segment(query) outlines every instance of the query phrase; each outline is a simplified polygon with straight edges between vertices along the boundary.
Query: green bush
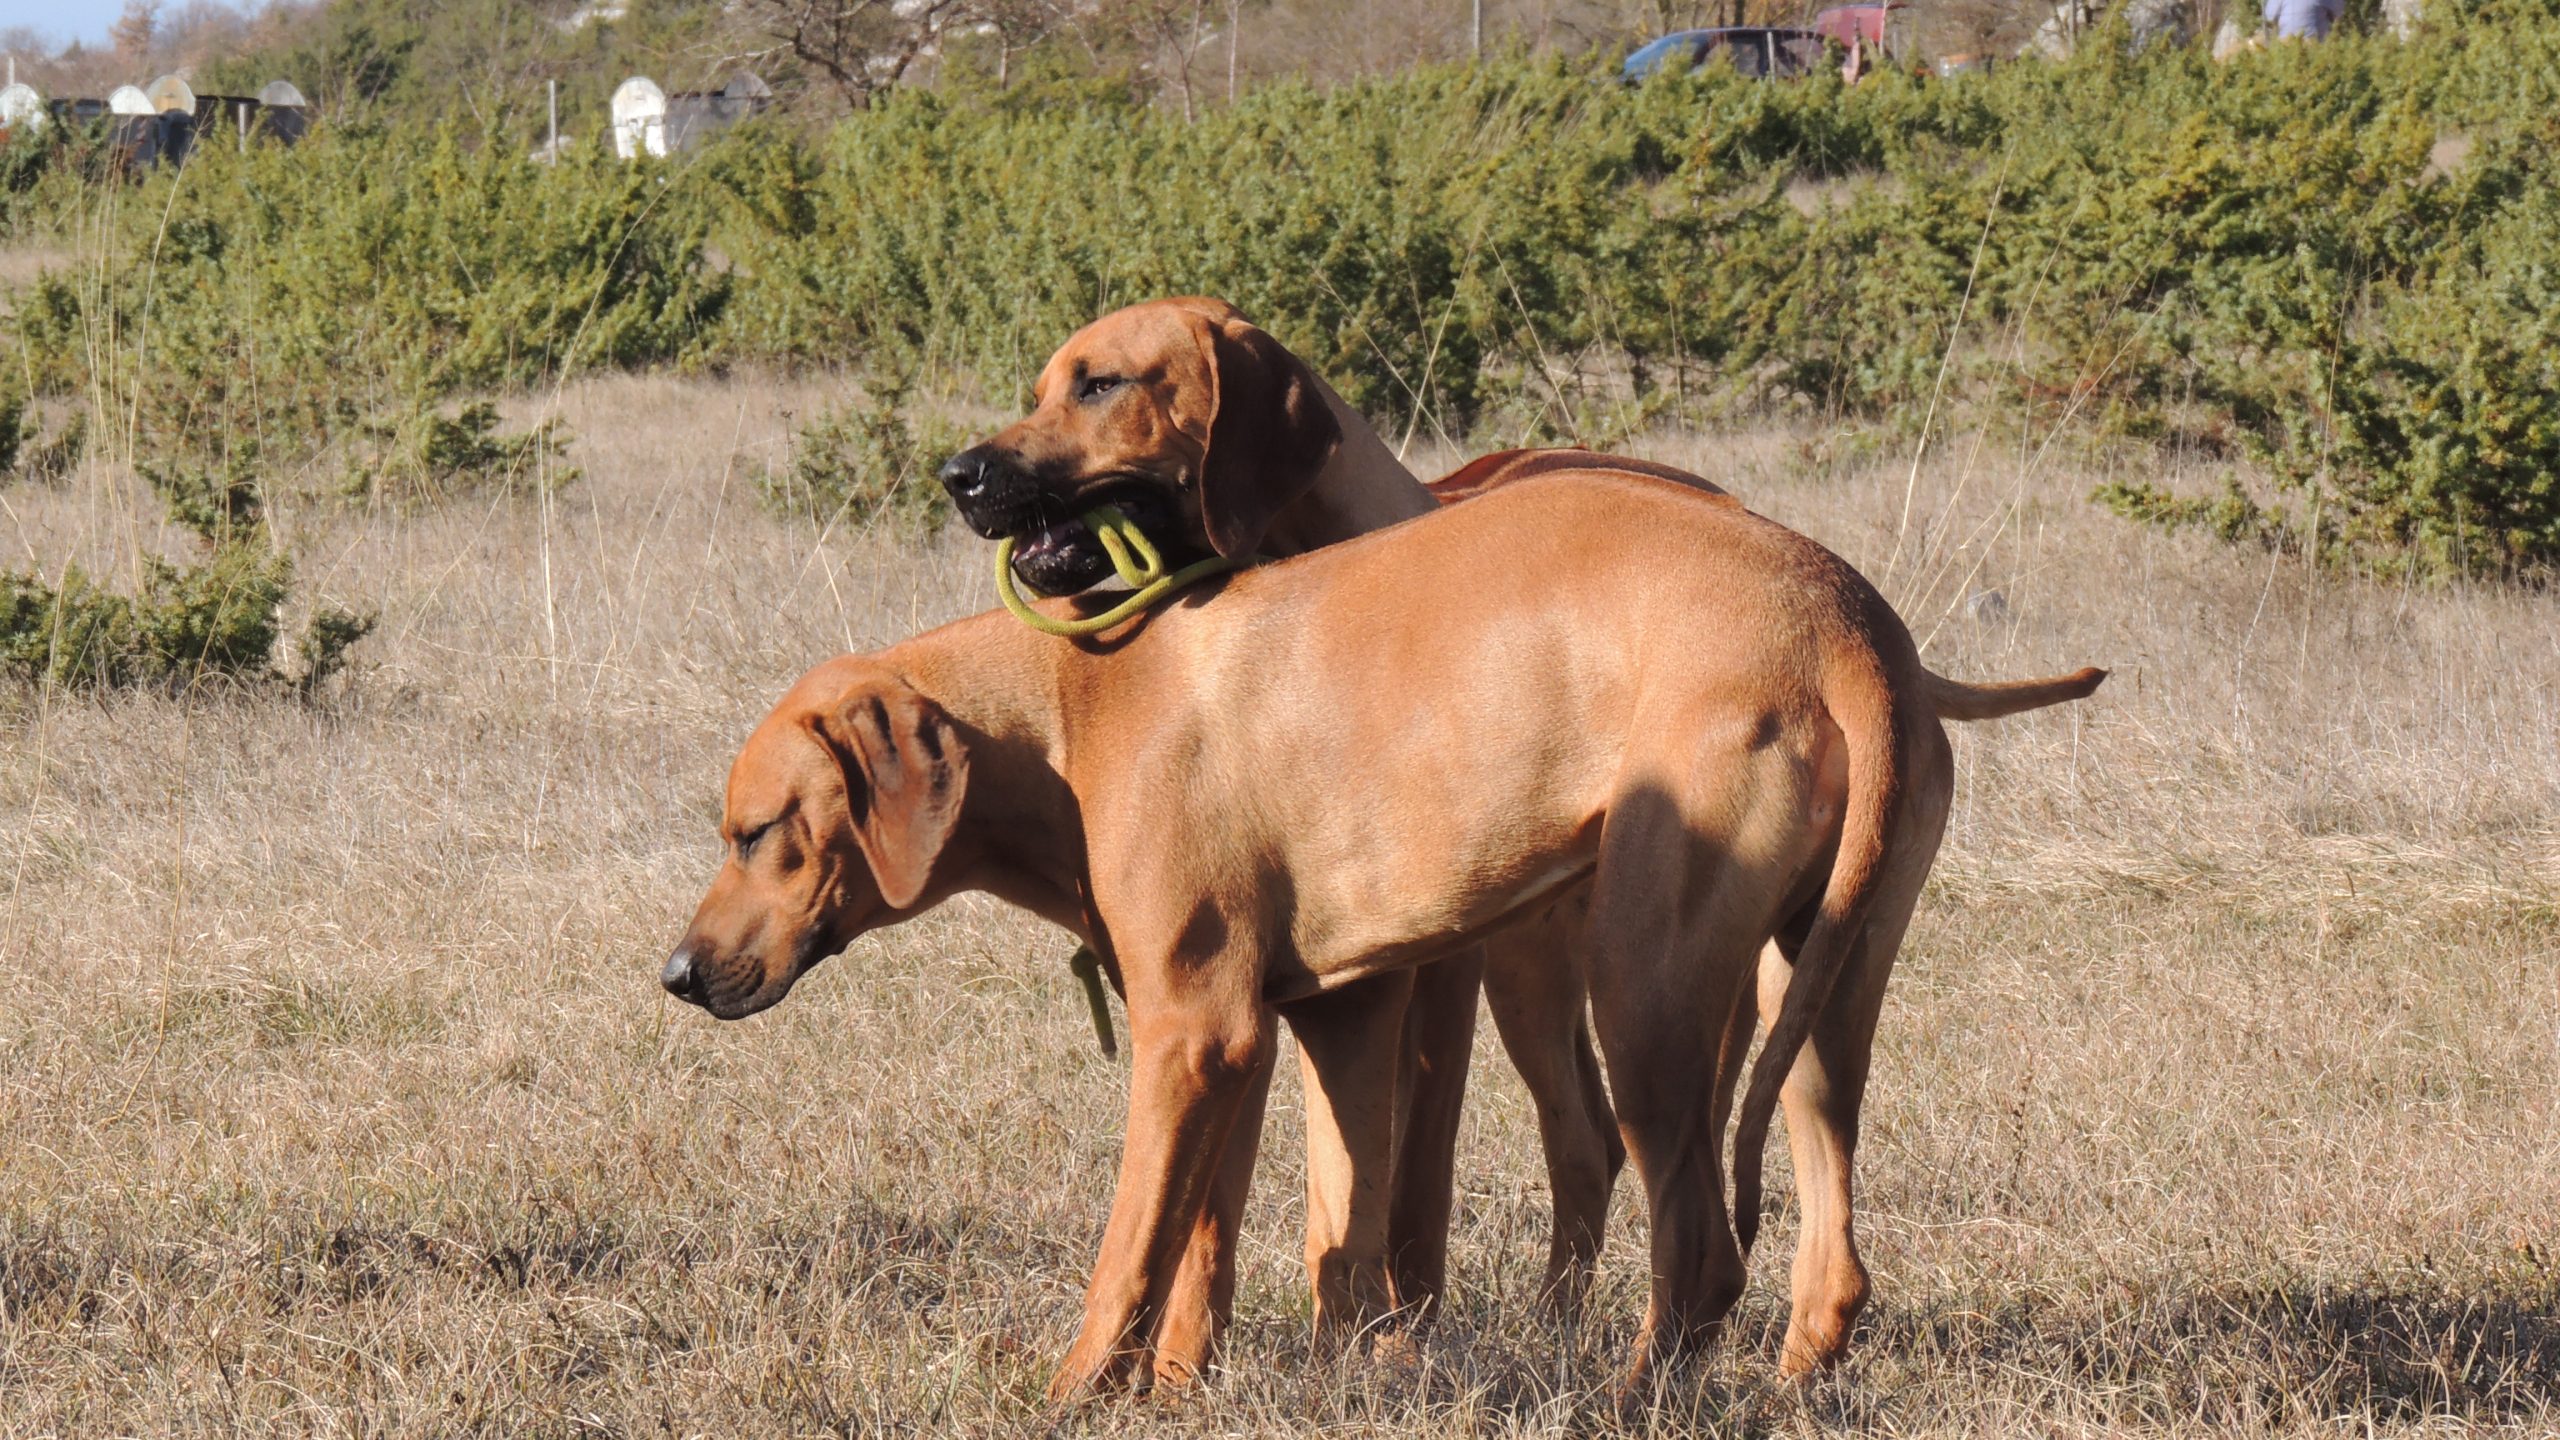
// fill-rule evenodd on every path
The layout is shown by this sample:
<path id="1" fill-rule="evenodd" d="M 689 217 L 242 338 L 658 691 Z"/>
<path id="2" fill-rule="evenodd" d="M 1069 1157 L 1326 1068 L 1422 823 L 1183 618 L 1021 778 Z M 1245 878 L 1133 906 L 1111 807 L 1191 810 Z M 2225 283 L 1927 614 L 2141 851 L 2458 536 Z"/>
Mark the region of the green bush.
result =
<path id="1" fill-rule="evenodd" d="M 31 133 L 22 128 L 0 141 L 0 235 L 16 233 L 28 218 L 45 214 L 48 198 L 38 192 L 49 175 L 57 170 L 64 145 L 57 126 L 47 126 L 44 130 Z"/>
<path id="2" fill-rule="evenodd" d="M 287 677 L 275 663 L 293 582 L 291 562 L 258 535 L 219 545 L 200 563 L 184 566 L 148 559 L 141 588 L 130 596 L 107 589 L 75 565 L 54 586 L 23 572 L 0 573 L 0 669 L 32 683 L 98 689 L 150 684 L 178 690 L 215 675 L 251 683 L 288 683 L 308 694 L 342 667 L 348 648 L 371 629 L 372 619 L 322 606 L 296 643 L 301 673 Z"/>
<path id="3" fill-rule="evenodd" d="M 261 544 L 237 544 L 217 550 L 205 563 L 182 569 L 157 560 L 147 562 L 143 589 L 132 597 L 106 590 L 75 566 L 52 588 L 25 574 L 0 575 L 0 660 L 29 680 L 71 686 L 106 687 L 148 683 L 182 683 L 203 674 L 259 675 L 267 669 L 276 634 L 276 616 L 286 596 L 288 566 Z"/>
<path id="4" fill-rule="evenodd" d="M 25 572 L 0 572 L 0 670 L 35 684 L 97 689 L 144 685 L 181 689 L 213 676 L 254 683 L 286 683 L 312 694 L 343 666 L 348 649 L 372 628 L 371 618 L 320 605 L 296 642 L 299 672 L 288 676 L 276 665 L 285 612 L 293 597 L 293 566 L 265 528 L 263 489 L 254 474 L 254 451 L 244 445 L 222 469 L 146 464 L 136 467 L 172 521 L 193 531 L 206 543 L 203 559 L 185 566 L 148 556 L 138 591 L 129 595 L 110 590 L 75 565 L 66 567 L 57 584 Z"/>
<path id="5" fill-rule="evenodd" d="M 549 167 L 495 146 L 472 147 L 448 130 L 420 136 L 332 128 L 295 147 L 205 148 L 183 166 L 89 192 L 90 224 L 106 237 L 101 262 L 40 279 L 18 302 L 15 322 L 39 387 L 101 394 L 111 412 L 135 414 L 144 453 L 222 463 L 228 447 L 249 436 L 269 463 L 294 463 L 391 416 L 394 424 L 461 392 L 533 383 L 585 368 L 678 359 L 718 315 L 729 282 L 704 263 L 704 220 L 669 196 L 662 171 L 582 155 Z"/>
<path id="6" fill-rule="evenodd" d="M 23 394 L 0 392 L 0 477 L 13 476 L 30 431 L 34 428 L 27 399 Z"/>
<path id="7" fill-rule="evenodd" d="M 2327 363 L 2291 376 L 2229 376 L 2224 385 L 2234 404 L 2266 415 L 2254 438 L 2281 486 L 2299 496 L 2283 525 L 2301 535 L 2324 507 L 2331 512 L 2316 541 L 2359 555 L 2432 569 L 2501 570 L 2549 566 L 2560 557 L 2560 274 L 2560 193 L 2538 185 L 2465 215 L 2461 240 L 2399 272 L 2377 277 L 2355 301 L 2350 321 L 2333 327 Z M 2299 394 L 2320 403 L 2279 408 Z M 2494 157 L 2479 161 L 2483 173 L 2502 162 Z"/>
<path id="8" fill-rule="evenodd" d="M 1752 83 L 1716 66 L 1631 87 L 1564 61 L 1427 69 L 1335 88 L 1274 84 L 1188 122 L 1091 79 L 939 94 L 905 89 L 814 139 L 752 124 L 675 164 L 530 163 L 511 142 L 344 126 L 294 149 L 209 150 L 184 170 L 84 192 L 86 230 L 111 237 L 103 264 L 41 279 L 13 303 L 26 374 L 40 394 L 79 390 L 138 423 L 138 447 L 154 464 L 206 474 L 297 463 L 343 444 L 369 494 L 386 464 L 422 497 L 525 468 L 490 431 L 434 438 L 455 401 L 608 365 L 847 363 L 1019 403 L 1044 356 L 1072 330 L 1114 305 L 1155 294 L 1214 293 L 1244 306 L 1389 428 L 1593 439 L 1660 415 L 1761 407 L 1913 428 L 1930 412 L 2247 454 L 2267 482 L 2202 500 L 2127 487 L 2111 504 L 2392 567 L 2502 571 L 2558 565 L 2550 154 L 2560 138 L 2560 36 L 2545 0 L 2487 0 L 2440 15 L 2413 45 L 2354 35 L 2211 63 L 2198 50 L 2089 42 L 2075 59 L 1937 81 L 1886 70 L 1863 82 Z M 895 413 L 848 413 L 815 423 L 773 490 L 790 508 L 869 513 L 903 504 Z"/>
<path id="9" fill-rule="evenodd" d="M 219 470 L 146 464 L 137 467 L 141 479 L 161 500 L 169 518 L 219 548 L 236 536 L 246 535 L 264 523 L 264 497 L 250 467 L 251 455 L 237 453 Z"/>
<path id="10" fill-rule="evenodd" d="M 450 417 L 433 408 L 420 408 L 394 420 L 374 420 L 359 427 L 366 455 L 352 466 L 345 489 L 351 495 L 400 503 L 428 502 L 495 489 L 530 493 L 543 486 L 556 489 L 577 479 L 578 471 L 554 464 L 567 447 L 568 436 L 556 420 L 518 434 L 500 434 L 498 407 L 485 400 L 463 405 Z"/>
<path id="11" fill-rule="evenodd" d="M 1055 340 L 1115 302 L 1150 294 L 1208 291 L 1235 300 L 1301 350 L 1373 416 L 1538 436 L 1559 433 L 1558 414 L 1602 402 L 1642 416 L 1705 399 L 1916 423 L 1933 400 L 2139 437 L 2223 436 L 2260 459 L 2281 492 L 2250 503 L 2285 541 L 2398 566 L 2511 569 L 2560 561 L 2548 475 L 2554 385 L 2542 263 L 2550 182 L 2527 167 L 2560 136 L 2537 101 L 2560 70 L 2546 27 L 2527 26 L 2521 54 L 2462 28 L 2415 47 L 2351 38 L 2211 63 L 2196 52 L 2090 44 L 2076 60 L 1939 83 L 1887 72 L 1852 90 L 1830 77 L 1770 86 L 1709 70 L 1626 89 L 1553 65 L 1422 72 L 1324 92 L 1277 85 L 1194 124 L 1120 106 L 994 107 L 910 94 L 840 128 L 814 153 L 770 137 L 734 150 L 714 176 L 738 200 L 718 241 L 738 265 L 719 352 L 836 359 L 853 353 L 957 370 L 1016 397 Z M 2434 144 L 2457 125 L 2476 147 L 2450 174 L 2437 170 Z"/>
<path id="12" fill-rule="evenodd" d="M 950 515 L 948 498 L 935 477 L 940 462 L 967 442 L 949 427 L 928 424 L 920 429 L 909 420 L 909 383 L 893 375 L 875 382 L 868 397 L 823 411 L 795 433 L 787 463 L 779 469 L 760 473 L 756 481 L 769 508 L 822 525 L 889 526 L 912 531 L 931 530 Z"/>

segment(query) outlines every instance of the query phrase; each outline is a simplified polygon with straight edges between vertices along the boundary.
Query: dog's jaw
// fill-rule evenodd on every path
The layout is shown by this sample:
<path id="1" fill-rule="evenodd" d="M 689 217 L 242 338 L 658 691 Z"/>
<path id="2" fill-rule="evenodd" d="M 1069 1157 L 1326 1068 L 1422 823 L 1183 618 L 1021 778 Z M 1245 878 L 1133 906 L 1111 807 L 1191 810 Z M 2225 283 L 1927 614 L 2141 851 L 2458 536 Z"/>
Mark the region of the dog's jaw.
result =
<path id="1" fill-rule="evenodd" d="M 1011 563 L 1015 575 L 1027 587 L 1041 596 L 1062 596 L 1086 590 L 1110 578 L 1114 567 L 1096 535 L 1081 518 L 1072 517 L 1027 530 L 1018 537 Z"/>
<path id="2" fill-rule="evenodd" d="M 1044 501 L 1037 509 L 1013 516 L 1011 526 L 998 532 L 1015 538 L 1012 567 L 1018 580 L 1037 594 L 1050 597 L 1075 594 L 1109 581 L 1114 575 L 1113 562 L 1082 514 L 1096 506 L 1111 505 L 1137 526 L 1156 544 L 1169 566 L 1177 567 L 1209 554 L 1191 525 L 1181 522 L 1173 485 L 1151 477 L 1116 477 L 1083 486 L 1072 497 Z M 1069 508 L 1072 512 L 1052 519 L 1054 508 Z"/>
<path id="3" fill-rule="evenodd" d="M 680 988 L 671 982 L 668 987 L 678 998 L 725 1022 L 743 1019 L 779 1004 L 802 978 L 827 958 L 842 951 L 851 938 L 837 939 L 838 927 L 822 925 L 811 928 L 793 948 L 789 965 L 778 975 L 767 973 L 759 966 L 742 968 L 715 964 L 690 971 L 690 982 Z M 741 987 L 731 982 L 753 978 L 752 987 Z M 694 948 L 689 939 L 679 952 Z"/>

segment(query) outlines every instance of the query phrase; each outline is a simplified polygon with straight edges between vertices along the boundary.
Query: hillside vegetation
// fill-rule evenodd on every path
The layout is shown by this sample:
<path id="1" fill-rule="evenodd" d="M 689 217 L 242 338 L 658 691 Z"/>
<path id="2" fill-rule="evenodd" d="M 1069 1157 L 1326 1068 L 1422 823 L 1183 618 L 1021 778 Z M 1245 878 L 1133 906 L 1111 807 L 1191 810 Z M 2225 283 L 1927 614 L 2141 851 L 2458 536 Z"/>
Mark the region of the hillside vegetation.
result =
<path id="1" fill-rule="evenodd" d="M 1717 70 L 1627 89 L 1563 61 L 1424 71 L 1329 89 L 1273 84 L 1189 122 L 1107 83 L 895 95 L 823 132 L 752 128 L 669 165 L 624 165 L 590 154 L 552 168 L 450 126 L 426 134 L 348 123 L 296 149 L 205 150 L 184 171 L 101 185 L 68 145 L 11 169 L 14 223 L 79 257 L 39 278 L 15 305 L 16 370 L 38 394 L 77 395 L 130 422 L 136 456 L 272 475 L 457 396 L 613 366 L 860 363 L 932 392 L 1011 402 L 1055 341 L 1104 308 L 1153 293 L 1213 292 L 1244 305 L 1395 429 L 1499 441 L 1615 437 L 1665 419 L 1796 411 L 1912 436 L 1957 415 L 2079 446 L 2154 446 L 2221 465 L 2225 479 L 2189 495 L 2130 480 L 2103 497 L 2127 513 L 2390 569 L 2543 572 L 2560 556 L 2560 320 L 2553 315 L 2560 200 L 2543 159 L 2560 139 L 2560 28 L 2540 12 L 2476 16 L 2413 45 L 2350 39 L 2211 62 L 2196 53 L 2088 45 L 2077 60 L 1957 79 L 1753 84 Z"/>

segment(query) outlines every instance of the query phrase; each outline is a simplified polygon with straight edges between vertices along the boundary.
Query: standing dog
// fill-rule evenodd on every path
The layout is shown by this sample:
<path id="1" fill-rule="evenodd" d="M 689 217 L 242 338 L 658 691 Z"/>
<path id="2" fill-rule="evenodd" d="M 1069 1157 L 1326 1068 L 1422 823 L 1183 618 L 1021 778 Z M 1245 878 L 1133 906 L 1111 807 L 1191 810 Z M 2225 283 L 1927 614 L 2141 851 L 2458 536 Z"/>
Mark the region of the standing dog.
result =
<path id="1" fill-rule="evenodd" d="M 1364 1035 L 1363 1004 L 1325 1012 L 1359 985 L 1445 957 L 1577 886 L 1589 886 L 1580 951 L 1623 1128 L 1652 1216 L 1652 1295 L 1629 1381 L 1709 1341 L 1744 1285 L 1743 1252 L 1724 1204 L 1717 1045 L 1768 937 L 1794 936 L 1794 970 L 1741 1106 L 1734 1189 L 1740 1214 L 1756 1211 L 1759 1144 L 1785 1081 L 1809 1218 L 1795 1277 L 1795 1311 L 1841 1326 L 1850 1164 L 1874 995 L 1830 995 L 1841 976 L 1879 989 L 1935 852 L 1952 783 L 1940 707 L 1993 714 L 2090 692 L 2102 672 L 1979 690 L 1928 673 L 1892 609 L 1845 563 L 1793 532 L 1675 484 L 1595 470 L 1528 480 L 1411 524 L 1227 579 L 1089 643 L 1061 644 L 994 612 L 810 672 L 753 733 L 731 773 L 721 829 L 732 850 L 663 972 L 668 990 L 729 1019 L 772 1005 L 820 958 L 965 888 L 994 892 L 1082 935 L 1118 965 L 1132 1029 L 1132 1097 L 1120 1179 L 1077 1340 L 1051 1387 L 1057 1397 L 1198 1375 L 1216 1337 L 1183 1321 L 1200 1254 L 1230 1245 L 1245 1189 L 1228 1144 L 1267 1072 L 1277 1006 L 1291 1005 L 1357 1191 L 1392 1162 L 1391 1049 Z M 1374 1242 L 1345 1267 L 1382 1278 L 1388 1257 Z M 1487 562 L 1511 564 L 1498 590 L 1477 585 Z"/>
<path id="2" fill-rule="evenodd" d="M 1209 555 L 1294 555 L 1346 540 L 1543 473 L 1595 469 L 1675 481 L 1728 508 L 1740 504 L 1702 478 L 1648 462 L 1578 450 L 1512 451 L 1480 458 L 1427 488 L 1405 469 L 1372 428 L 1299 359 L 1221 300 L 1189 298 L 1139 304 L 1106 316 L 1069 338 L 1043 369 L 1029 416 L 951 460 L 940 473 L 963 518 L 984 537 L 1015 536 L 1017 575 L 1042 594 L 1070 594 L 1107 578 L 1112 566 L 1080 514 L 1107 502 L 1140 523 L 1176 566 Z M 1579 1298 L 1599 1248 L 1611 1186 L 1624 1154 L 1583 1022 L 1584 996 L 1572 969 L 1551 962 L 1575 942 L 1587 894 L 1572 886 L 1484 943 L 1416 973 L 1403 1019 L 1402 1122 L 1387 1217 L 1395 1299 L 1427 1306 L 1443 1285 L 1455 1137 L 1480 986 L 1535 1105 L 1556 1209 L 1547 1292 L 1568 1309 Z M 1817 1179 L 1838 1169 L 1825 1156 L 1846 1146 L 1823 1116 L 1824 1096 L 1847 1084 L 1851 1115 L 1885 975 L 1854 974 L 1839 1000 L 1837 1058 L 1810 1057 L 1788 1100 L 1799 1174 Z M 1829 1277 L 1824 1303 L 1797 1311 L 1784 1356 L 1791 1374 L 1837 1359 L 1866 1290 L 1843 1192 L 1807 1203 L 1809 1241 L 1799 1259 Z M 1324 1257 L 1340 1253 L 1359 1206 L 1342 1193 L 1339 1166 L 1311 1160 L 1309 1264 L 1326 1315 Z M 1790 931 L 1761 965 L 1759 995 L 1743 994 L 1718 1044 L 1728 1093 L 1760 1011 L 1775 1005 L 1802 934 Z M 1952 690 L 1931 693 L 1941 719 L 1983 719 L 2086 692 L 2012 696 L 1992 710 Z M 1331 1114 L 1311 1083 L 1307 1117 L 1311 1158 L 1340 1153 Z M 1247 1172 L 1258 1125 L 1238 1131 Z M 1371 1004 L 1389 1008 L 1402 997 L 1385 988 Z M 1184 1292 L 1204 1296 L 1220 1287 L 1203 1281 Z"/>
<path id="3" fill-rule="evenodd" d="M 1160 545 L 1171 568 L 1208 556 L 1300 555 L 1434 511 L 1441 502 L 1403 467 L 1373 428 L 1296 356 L 1223 301 L 1194 297 L 1138 304 L 1104 317 L 1069 338 L 1043 369 L 1031 415 L 946 463 L 940 475 L 963 519 L 985 538 L 1014 537 L 1016 575 L 1039 594 L 1069 595 L 1110 577 L 1112 563 L 1080 515 L 1099 504 L 1115 505 Z M 1397 1155 L 1385 1203 L 1393 1292 L 1344 1309 L 1328 1305 L 1324 1268 L 1360 1207 L 1342 1192 L 1334 1121 L 1308 1061 L 1309 1263 L 1320 1322 L 1366 1323 L 1383 1303 L 1428 1310 L 1444 1287 L 1455 1146 L 1480 989 L 1535 1105 L 1556 1212 L 1545 1291 L 1565 1311 L 1576 1307 L 1600 1248 L 1611 1187 L 1625 1156 L 1586 1028 L 1581 988 L 1545 959 L 1578 910 L 1526 917 L 1482 952 L 1470 947 L 1409 977 L 1372 987 L 1372 1012 L 1401 1018 Z M 1464 494 L 1547 467 L 1543 463 L 1470 473 Z M 1249 1172 L 1258 1123 L 1241 1128 L 1239 1165 Z M 1647 470 L 1720 495 L 1708 482 L 1655 466 Z"/>

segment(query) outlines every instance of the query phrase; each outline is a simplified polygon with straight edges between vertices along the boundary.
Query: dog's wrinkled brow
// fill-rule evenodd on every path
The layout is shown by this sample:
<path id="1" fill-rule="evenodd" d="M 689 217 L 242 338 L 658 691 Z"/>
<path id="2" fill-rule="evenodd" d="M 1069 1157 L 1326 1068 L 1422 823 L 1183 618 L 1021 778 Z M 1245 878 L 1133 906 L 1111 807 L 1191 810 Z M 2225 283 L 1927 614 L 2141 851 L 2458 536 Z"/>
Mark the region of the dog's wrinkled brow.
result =
<path id="1" fill-rule="evenodd" d="M 752 823 L 739 822 L 722 824 L 721 831 L 723 840 L 733 845 L 746 837 L 753 836 L 770 829 L 795 813 L 799 809 L 797 798 L 792 796 L 763 820 Z"/>
<path id="2" fill-rule="evenodd" d="M 1035 379 L 1032 397 L 1034 410 L 1044 405 L 1051 390 L 1047 383 L 1050 373 L 1055 367 L 1044 367 L 1040 376 Z M 1070 390 L 1075 380 L 1083 373 L 1084 363 L 1080 360 L 1074 363 L 1066 380 Z"/>

